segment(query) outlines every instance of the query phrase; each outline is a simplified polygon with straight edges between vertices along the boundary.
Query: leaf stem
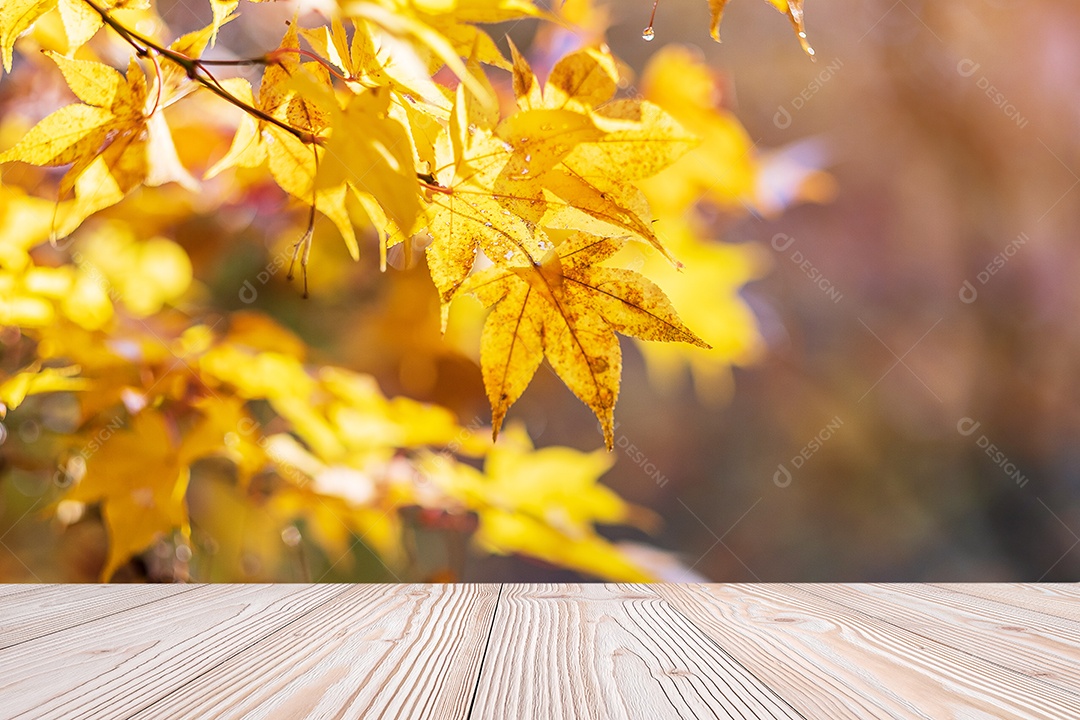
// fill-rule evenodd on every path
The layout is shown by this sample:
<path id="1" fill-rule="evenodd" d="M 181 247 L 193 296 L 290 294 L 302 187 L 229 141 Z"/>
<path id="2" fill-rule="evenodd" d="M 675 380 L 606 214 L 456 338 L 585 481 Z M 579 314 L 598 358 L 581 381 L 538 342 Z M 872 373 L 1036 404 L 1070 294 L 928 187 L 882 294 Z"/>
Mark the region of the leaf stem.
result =
<path id="1" fill-rule="evenodd" d="M 258 119 L 273 125 L 294 136 L 303 143 L 321 145 L 323 141 L 311 133 L 292 126 L 241 100 L 225 90 L 200 61 L 161 45 L 122 24 L 114 18 L 94 0 L 82 0 L 101 17 L 103 23 L 107 25 L 132 46 L 140 56 L 145 56 L 151 50 L 182 68 L 190 79 L 219 97 Z"/>

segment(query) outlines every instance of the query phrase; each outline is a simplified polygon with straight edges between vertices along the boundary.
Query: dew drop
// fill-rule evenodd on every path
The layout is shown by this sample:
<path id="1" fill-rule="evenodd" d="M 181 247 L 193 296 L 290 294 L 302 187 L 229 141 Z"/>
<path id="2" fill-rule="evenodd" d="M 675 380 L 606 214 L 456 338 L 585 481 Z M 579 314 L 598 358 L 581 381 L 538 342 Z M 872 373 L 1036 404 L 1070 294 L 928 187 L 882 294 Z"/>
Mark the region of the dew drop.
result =
<path id="1" fill-rule="evenodd" d="M 642 39 L 646 41 L 652 41 L 655 36 L 655 32 L 652 26 L 649 26 L 644 29 L 642 33 Z"/>
<path id="2" fill-rule="evenodd" d="M 507 250 L 505 254 L 504 255 L 504 259 L 509 260 L 513 257 L 513 253 L 511 250 Z"/>
<path id="3" fill-rule="evenodd" d="M 485 227 L 492 227 L 492 223 L 489 221 L 490 222 L 485 222 Z"/>

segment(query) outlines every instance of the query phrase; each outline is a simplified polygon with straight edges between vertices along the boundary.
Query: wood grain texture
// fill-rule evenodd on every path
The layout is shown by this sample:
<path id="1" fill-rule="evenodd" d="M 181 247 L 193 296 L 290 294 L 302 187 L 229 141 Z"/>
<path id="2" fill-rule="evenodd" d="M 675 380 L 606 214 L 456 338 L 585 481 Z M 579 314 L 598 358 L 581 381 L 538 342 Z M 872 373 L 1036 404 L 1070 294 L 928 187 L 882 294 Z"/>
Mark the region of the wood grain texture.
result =
<path id="1" fill-rule="evenodd" d="M 491 718 L 785 718 L 800 717 L 780 697 L 679 612 L 646 586 L 549 586 L 507 585 L 498 608 L 471 718 Z"/>
<path id="2" fill-rule="evenodd" d="M 942 644 L 962 653 L 1009 669 L 1072 694 L 1074 704 L 1080 704 L 1080 623 L 1009 606 L 1000 602 L 967 597 L 956 598 L 956 592 L 936 587 L 924 588 L 917 585 L 813 585 L 801 589 L 856 611 Z"/>
<path id="3" fill-rule="evenodd" d="M 734 655 L 807 717 L 850 718 L 1051 718 L 1066 720 L 1080 718 L 1080 703 L 1074 694 L 974 655 L 945 645 L 919 633 L 837 603 L 814 593 L 814 586 L 744 585 L 712 585 L 692 587 L 661 586 L 658 591 L 720 642 L 730 641 Z M 753 641 L 735 645 L 732 634 L 745 632 L 753 627 Z"/>
<path id="4" fill-rule="evenodd" d="M 843 719 L 1074 720 L 1080 717 L 1080 587 L 1073 585 L 380 585 L 0 586 L 0 693 L 0 719 L 225 719 L 339 720 L 397 718 L 532 720 L 536 718 L 761 718 Z"/>
<path id="5" fill-rule="evenodd" d="M 500 589 L 492 585 L 443 585 L 413 586 L 371 585 L 356 587 L 276 633 L 265 638 L 135 716 L 139 718 L 220 718 L 254 720 L 258 718 L 303 718 L 307 720 L 338 718 L 462 718 L 467 713 Z"/>
<path id="6" fill-rule="evenodd" d="M 1023 584 L 958 583 L 932 586 L 996 602 L 1015 607 L 1027 609 L 1065 619 L 1080 621 L 1080 590 L 1077 586 L 1058 583 L 1041 585 Z"/>
<path id="7" fill-rule="evenodd" d="M 5 720 L 28 718 L 54 718 L 58 720 L 126 718 L 201 675 L 345 590 L 340 586 L 235 585 L 231 586 L 204 586 L 55 633 L 0 651 L 0 692 Z"/>
<path id="8" fill-rule="evenodd" d="M 10 584 L 0 585 L 0 599 L 17 595 L 22 595 L 35 592 L 40 592 L 54 586 L 46 584 L 31 584 Z M 0 610 L 4 606 L 0 603 Z"/>
<path id="9" fill-rule="evenodd" d="M 144 586 L 115 586 L 93 585 L 71 586 L 34 586 L 29 592 L 0 596 L 0 650 L 52 633 L 57 632 L 181 593 L 193 590 L 195 585 L 160 584 Z"/>

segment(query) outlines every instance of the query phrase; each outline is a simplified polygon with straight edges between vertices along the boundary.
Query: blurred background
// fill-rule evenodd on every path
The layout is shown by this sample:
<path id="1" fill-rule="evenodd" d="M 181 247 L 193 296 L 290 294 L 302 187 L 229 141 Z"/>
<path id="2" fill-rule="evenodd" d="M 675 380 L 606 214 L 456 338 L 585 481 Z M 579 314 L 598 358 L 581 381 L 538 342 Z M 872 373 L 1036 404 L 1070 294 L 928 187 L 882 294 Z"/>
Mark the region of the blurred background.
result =
<path id="1" fill-rule="evenodd" d="M 692 376 L 683 366 L 659 374 L 634 342 L 625 341 L 614 467 L 603 479 L 622 496 L 657 513 L 663 521 L 653 534 L 610 528 L 609 538 L 666 551 L 649 557 L 676 578 L 724 581 L 1067 581 L 1080 575 L 1080 287 L 1073 279 L 1080 273 L 1080 43 L 1080 5 L 1064 0 L 956 0 L 947 4 L 912 0 L 808 0 L 805 20 L 816 63 L 803 54 L 786 19 L 764 1 L 734 0 L 725 14 L 721 45 L 710 40 L 705 0 L 661 0 L 652 43 L 642 41 L 652 2 L 611 2 L 606 40 L 629 67 L 627 93 L 636 92 L 649 58 L 666 44 L 681 44 L 713 70 L 718 103 L 740 121 L 759 167 L 756 196 L 743 202 L 704 202 L 693 212 L 709 241 L 729 245 L 746 266 L 739 295 L 754 319 L 742 344 L 725 356 L 737 365 L 727 378 Z M 422 264 L 401 252 L 390 255 L 391 276 L 380 276 L 374 251 L 353 264 L 333 231 L 313 252 L 313 297 L 306 302 L 277 272 L 260 289 L 259 305 L 313 347 L 315 360 L 375 374 L 386 393 L 437 402 L 454 409 L 463 425 L 486 425 L 490 417 L 475 356 L 476 335 L 465 320 L 440 340 L 436 296 Z M 276 213 L 281 197 L 268 189 L 264 205 L 239 198 L 186 220 L 174 237 L 189 252 L 207 302 L 227 310 L 246 309 L 235 289 L 264 269 L 301 220 Z M 537 446 L 561 445 L 592 451 L 603 444 L 593 415 L 551 374 L 542 370 L 509 415 L 524 422 Z M 540 581 L 580 577 L 518 556 L 470 559 L 463 580 Z M 283 28 L 264 19 L 290 11 L 252 6 L 262 20 L 234 23 L 222 35 L 240 55 L 273 46 Z M 160 2 L 161 14 L 176 32 L 194 29 L 209 18 L 196 3 Z M 5 541 L 32 547 L 34 524 L 16 525 Z M 506 28 L 523 48 L 534 42 L 535 22 Z M 0 483 L 9 508 L 20 508 L 18 482 Z M 703 299 L 695 315 L 738 316 Z M 540 68 L 553 40 L 540 37 L 531 57 Z M 225 133 L 210 154 L 220 158 L 230 141 Z M 676 302 L 685 317 L 693 296 Z"/>
<path id="2" fill-rule="evenodd" d="M 622 492 L 659 510 L 668 522 L 661 539 L 710 580 L 784 580 L 1076 580 L 1080 567 L 1080 482 L 1079 325 L 1080 217 L 1080 44 L 1080 6 L 1070 2 L 836 0 L 806 2 L 806 28 L 818 61 L 809 63 L 774 10 L 762 2 L 730 2 L 718 46 L 705 37 L 706 3 L 664 0 L 657 15 L 657 39 L 694 44 L 728 81 L 727 104 L 763 149 L 812 142 L 835 179 L 835 197 L 827 204 L 802 204 L 766 221 L 748 214 L 726 220 L 723 240 L 764 246 L 772 257 L 772 272 L 742 293 L 756 313 L 769 349 L 759 364 L 736 371 L 732 402 L 719 410 L 696 404 L 689 389 L 677 396 L 657 397 L 631 361 L 620 406 L 623 432 L 637 441 L 672 480 L 658 490 L 630 462 L 621 462 L 608 477 Z M 619 4 L 610 36 L 615 52 L 639 64 L 647 53 L 638 28 L 647 23 L 647 3 Z M 561 424 L 546 431 L 544 440 L 571 442 Z"/>

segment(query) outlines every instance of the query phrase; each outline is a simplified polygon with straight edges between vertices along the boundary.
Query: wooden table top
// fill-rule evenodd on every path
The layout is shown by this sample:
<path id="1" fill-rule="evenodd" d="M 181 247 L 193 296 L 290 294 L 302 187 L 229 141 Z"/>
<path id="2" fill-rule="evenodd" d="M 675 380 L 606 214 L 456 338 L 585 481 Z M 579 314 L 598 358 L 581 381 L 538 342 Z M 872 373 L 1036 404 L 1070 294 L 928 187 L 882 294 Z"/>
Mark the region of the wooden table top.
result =
<path id="1" fill-rule="evenodd" d="M 943 585 L 799 584 L 695 585 L 326 585 L 0 585 L 0 718 L 229 718 L 496 718 L 808 718 L 1060 718 L 1080 719 L 1080 585 L 961 584 Z"/>

